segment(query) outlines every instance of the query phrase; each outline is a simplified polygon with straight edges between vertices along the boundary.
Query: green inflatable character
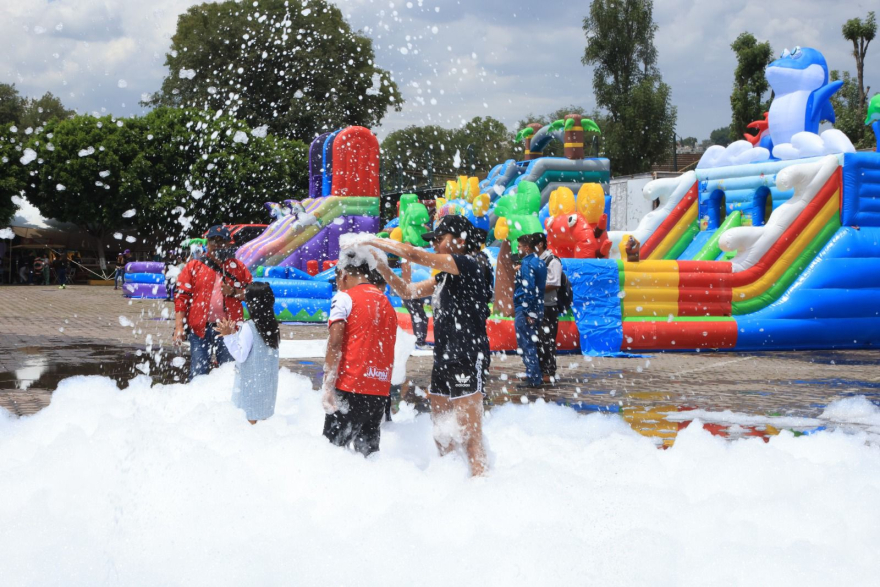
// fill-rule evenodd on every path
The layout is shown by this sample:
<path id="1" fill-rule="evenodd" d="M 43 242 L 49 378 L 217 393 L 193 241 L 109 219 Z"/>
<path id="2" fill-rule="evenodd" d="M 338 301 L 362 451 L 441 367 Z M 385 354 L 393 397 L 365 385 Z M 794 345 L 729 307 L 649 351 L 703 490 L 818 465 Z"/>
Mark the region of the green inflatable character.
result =
<path id="1" fill-rule="evenodd" d="M 422 235 L 427 231 L 426 226 L 430 221 L 430 216 L 426 206 L 418 201 L 418 197 L 414 194 L 403 194 L 400 200 L 400 222 L 398 227 L 391 231 L 390 238 L 419 247 L 423 247 L 428 246 L 428 243 L 422 239 Z"/>
<path id="2" fill-rule="evenodd" d="M 494 213 L 498 218 L 494 228 L 495 239 L 506 240 L 510 242 L 512 253 L 518 253 L 518 238 L 523 235 L 544 232 L 538 217 L 541 199 L 540 191 L 534 182 L 524 181 L 518 184 L 517 193 L 500 198 L 494 209 Z"/>

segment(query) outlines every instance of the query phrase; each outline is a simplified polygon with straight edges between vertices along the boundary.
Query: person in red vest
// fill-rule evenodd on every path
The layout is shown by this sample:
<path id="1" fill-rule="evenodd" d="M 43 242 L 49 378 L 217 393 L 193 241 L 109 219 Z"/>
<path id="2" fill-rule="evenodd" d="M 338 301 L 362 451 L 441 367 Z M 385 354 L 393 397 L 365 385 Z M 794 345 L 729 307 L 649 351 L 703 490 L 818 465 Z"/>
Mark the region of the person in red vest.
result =
<path id="1" fill-rule="evenodd" d="M 323 405 L 326 412 L 323 434 L 334 445 L 346 447 L 351 444 L 356 451 L 366 456 L 379 450 L 380 430 L 390 392 L 397 330 L 397 316 L 387 297 L 371 280 L 373 276 L 367 259 L 359 252 L 349 249 L 341 251 L 336 273 L 338 292 L 332 299 L 329 321 L 329 336 L 324 368 Z"/>
<path id="2" fill-rule="evenodd" d="M 200 258 L 189 261 L 178 276 L 175 298 L 175 329 L 173 339 L 175 346 L 188 339 L 190 346 L 191 361 L 189 379 L 209 372 L 212 365 L 212 355 L 216 355 L 218 365 L 234 360 L 215 330 L 216 323 L 228 319 L 237 322 L 243 321 L 243 309 L 242 302 L 245 298 L 245 287 L 254 280 L 245 265 L 236 259 L 229 230 L 224 226 L 213 226 L 207 233 L 207 253 Z"/>

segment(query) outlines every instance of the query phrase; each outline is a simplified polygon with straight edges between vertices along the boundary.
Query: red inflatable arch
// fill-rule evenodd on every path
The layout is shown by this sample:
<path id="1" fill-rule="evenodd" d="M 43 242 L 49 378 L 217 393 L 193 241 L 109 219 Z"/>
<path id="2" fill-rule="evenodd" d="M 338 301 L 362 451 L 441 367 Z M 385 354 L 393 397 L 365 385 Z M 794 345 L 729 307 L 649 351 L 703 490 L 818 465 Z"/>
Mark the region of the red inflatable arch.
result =
<path id="1" fill-rule="evenodd" d="M 375 135 L 368 128 L 357 126 L 352 126 L 343 130 L 338 134 L 333 142 L 332 161 L 332 196 L 356 196 L 379 197 L 380 193 L 379 174 L 379 144 Z"/>

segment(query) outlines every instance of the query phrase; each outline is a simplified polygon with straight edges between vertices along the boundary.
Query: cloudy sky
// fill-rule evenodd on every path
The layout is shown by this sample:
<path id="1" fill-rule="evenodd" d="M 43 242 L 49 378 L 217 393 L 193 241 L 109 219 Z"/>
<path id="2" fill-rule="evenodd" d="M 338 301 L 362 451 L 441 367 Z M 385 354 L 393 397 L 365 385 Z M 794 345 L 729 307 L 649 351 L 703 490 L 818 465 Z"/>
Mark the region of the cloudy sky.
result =
<path id="1" fill-rule="evenodd" d="M 491 115 L 512 126 L 528 113 L 544 113 L 572 103 L 592 108 L 591 71 L 580 63 L 585 43 L 581 23 L 589 4 L 587 0 L 338 0 L 350 23 L 373 39 L 379 65 L 393 73 L 407 101 L 402 112 L 389 114 L 378 131 L 380 136 L 405 125 L 435 123 L 452 127 L 475 116 Z M 35 97 L 50 91 L 75 110 L 125 116 L 143 112 L 137 101 L 158 89 L 166 70 L 163 64 L 178 15 L 199 0 L 0 0 L 0 81 L 14 83 L 22 94 Z M 740 32 L 750 31 L 761 40 L 769 40 L 776 54 L 797 45 L 819 48 L 825 55 L 831 69 L 855 70 L 851 47 L 840 35 L 841 24 L 850 17 L 864 17 L 877 3 L 861 0 L 818 1 L 814 0 L 655 0 L 659 66 L 679 111 L 678 134 L 706 138 L 711 130 L 730 122 L 729 98 L 735 61 L 729 46 Z M 866 81 L 880 90 L 880 39 L 868 49 Z M 303 0 L 291 0 L 291 7 L 300 8 Z"/>

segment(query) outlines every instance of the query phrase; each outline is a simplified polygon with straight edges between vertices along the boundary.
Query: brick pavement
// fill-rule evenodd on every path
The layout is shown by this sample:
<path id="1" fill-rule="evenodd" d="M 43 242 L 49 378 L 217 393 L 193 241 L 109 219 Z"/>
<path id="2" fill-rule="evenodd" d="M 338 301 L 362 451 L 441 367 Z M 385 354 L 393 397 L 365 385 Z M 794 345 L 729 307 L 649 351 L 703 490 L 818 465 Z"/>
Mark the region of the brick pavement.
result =
<path id="1" fill-rule="evenodd" d="M 825 351 L 821 352 L 729 353 L 665 353 L 633 358 L 593 358 L 576 355 L 559 356 L 560 380 L 557 386 L 527 397 L 570 404 L 582 410 L 612 410 L 650 421 L 657 411 L 696 408 L 717 411 L 728 409 L 743 413 L 816 416 L 829 401 L 859 393 L 880 400 L 880 378 L 876 371 L 877 351 Z M 123 386 L 145 361 L 144 349 L 168 348 L 173 326 L 173 305 L 164 301 L 128 300 L 107 286 L 72 286 L 65 290 L 39 286 L 0 286 L 0 405 L 19 415 L 32 413 L 47 405 L 58 380 L 69 375 L 99 373 L 116 378 Z M 524 400 L 515 386 L 517 374 L 523 372 L 522 361 L 515 355 L 493 356 L 487 404 Z M 415 388 L 426 389 L 430 379 L 431 357 L 410 357 L 408 372 Z M 284 339 L 325 339 L 327 330 L 319 325 L 282 325 Z M 317 386 L 320 379 L 320 359 L 284 359 L 281 364 L 311 377 Z M 150 374 L 158 381 L 172 381 L 183 376 L 185 370 L 172 368 L 167 360 L 153 367 Z"/>

